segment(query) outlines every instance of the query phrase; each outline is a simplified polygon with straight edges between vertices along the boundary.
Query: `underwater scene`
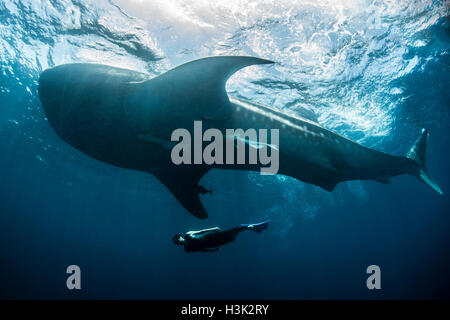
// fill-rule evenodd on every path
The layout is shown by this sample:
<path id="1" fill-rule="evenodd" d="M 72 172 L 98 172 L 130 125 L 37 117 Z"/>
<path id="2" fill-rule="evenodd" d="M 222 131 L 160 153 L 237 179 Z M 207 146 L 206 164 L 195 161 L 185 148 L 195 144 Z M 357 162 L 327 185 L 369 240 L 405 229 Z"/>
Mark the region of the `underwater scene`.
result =
<path id="1" fill-rule="evenodd" d="M 226 0 L 0 0 L 0 299 L 450 299 L 450 38 L 449 1 L 421 0 Z M 239 156 L 240 144 L 246 152 L 243 164 L 223 161 L 233 151 L 232 160 Z M 256 130 L 259 135 L 229 134 L 228 129 Z M 261 164 L 251 163 L 251 151 L 258 155 Z M 192 136 L 192 150 L 180 146 Z"/>

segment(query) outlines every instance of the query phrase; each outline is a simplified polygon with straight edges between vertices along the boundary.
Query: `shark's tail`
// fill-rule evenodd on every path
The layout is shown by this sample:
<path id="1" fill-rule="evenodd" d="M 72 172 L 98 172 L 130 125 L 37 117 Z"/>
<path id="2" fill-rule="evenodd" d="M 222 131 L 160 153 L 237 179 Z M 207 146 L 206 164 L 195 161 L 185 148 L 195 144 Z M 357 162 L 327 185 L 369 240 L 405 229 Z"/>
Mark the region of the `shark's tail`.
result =
<path id="1" fill-rule="evenodd" d="M 253 224 L 241 224 L 241 227 L 245 227 L 249 230 L 259 233 L 260 233 L 264 230 L 267 229 L 268 225 L 268 224 L 270 220 L 259 223 Z"/>
<path id="2" fill-rule="evenodd" d="M 443 195 L 443 192 L 437 184 L 431 177 L 428 173 L 425 166 L 425 156 L 428 133 L 427 129 L 422 129 L 421 134 L 406 155 L 406 157 L 414 161 L 416 165 L 412 173 L 416 178 L 428 186 L 441 195 Z"/>

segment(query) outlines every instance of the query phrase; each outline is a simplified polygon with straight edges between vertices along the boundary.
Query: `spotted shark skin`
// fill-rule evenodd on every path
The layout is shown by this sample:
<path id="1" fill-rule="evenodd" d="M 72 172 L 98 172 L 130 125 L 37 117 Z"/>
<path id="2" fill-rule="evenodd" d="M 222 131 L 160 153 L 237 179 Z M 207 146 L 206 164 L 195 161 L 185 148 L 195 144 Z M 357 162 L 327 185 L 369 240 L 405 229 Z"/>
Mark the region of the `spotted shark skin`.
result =
<path id="1" fill-rule="evenodd" d="M 176 128 L 185 128 L 192 132 L 194 121 L 202 120 L 203 129 L 214 128 L 221 130 L 225 136 L 225 129 L 279 129 L 279 173 L 320 187 L 331 192 L 339 182 L 351 180 L 375 180 L 388 184 L 391 177 L 406 174 L 414 176 L 440 194 L 441 190 L 425 170 L 425 151 L 428 132 L 424 129 L 406 156 L 394 156 L 365 147 L 323 127 L 314 120 L 281 111 L 250 101 L 229 97 L 225 90 L 225 83 L 234 72 L 251 65 L 273 64 L 272 61 L 253 57 L 231 56 L 220 56 L 201 59 L 189 62 L 151 79 L 147 75 L 134 71 L 96 64 L 66 64 L 46 70 L 41 74 L 39 81 L 39 95 L 49 123 L 58 135 L 69 144 L 93 158 L 118 167 L 147 172 L 157 177 L 172 193 L 185 209 L 198 218 L 206 218 L 208 215 L 199 198 L 198 186 L 201 178 L 211 169 L 222 169 L 260 171 L 261 164 L 174 165 L 170 158 L 171 134 Z"/>

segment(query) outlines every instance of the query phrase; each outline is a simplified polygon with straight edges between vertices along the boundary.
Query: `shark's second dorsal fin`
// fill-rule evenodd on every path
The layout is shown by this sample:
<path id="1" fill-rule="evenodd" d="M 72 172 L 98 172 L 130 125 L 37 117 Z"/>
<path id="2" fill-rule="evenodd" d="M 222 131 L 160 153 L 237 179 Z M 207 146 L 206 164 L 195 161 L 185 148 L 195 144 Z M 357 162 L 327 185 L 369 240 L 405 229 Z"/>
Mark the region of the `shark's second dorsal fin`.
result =
<path id="1" fill-rule="evenodd" d="M 258 64 L 271 64 L 271 61 L 254 57 L 240 56 L 215 56 L 201 59 L 189 62 L 179 66 L 149 81 L 149 83 L 157 89 L 159 93 L 164 95 L 162 103 L 166 101 L 173 105 L 174 100 L 180 101 L 174 105 L 182 106 L 187 104 L 193 107 L 191 111 L 196 113 L 199 118 L 207 120 L 222 120 L 227 119 L 231 115 L 232 109 L 225 88 L 226 82 L 231 75 L 237 71 L 247 66 Z"/>

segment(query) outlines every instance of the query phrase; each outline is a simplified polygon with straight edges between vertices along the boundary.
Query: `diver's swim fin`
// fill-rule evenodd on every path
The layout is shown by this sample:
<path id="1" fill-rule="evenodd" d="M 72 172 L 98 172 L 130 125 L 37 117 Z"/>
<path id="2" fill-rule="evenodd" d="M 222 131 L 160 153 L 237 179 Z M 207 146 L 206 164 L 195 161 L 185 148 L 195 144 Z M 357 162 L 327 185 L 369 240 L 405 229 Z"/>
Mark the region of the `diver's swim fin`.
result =
<path id="1" fill-rule="evenodd" d="M 260 233 L 264 230 L 267 229 L 268 225 L 268 224 L 270 220 L 268 220 L 263 222 L 254 224 L 241 224 L 242 227 L 247 227 L 248 229 L 249 230 Z"/>

